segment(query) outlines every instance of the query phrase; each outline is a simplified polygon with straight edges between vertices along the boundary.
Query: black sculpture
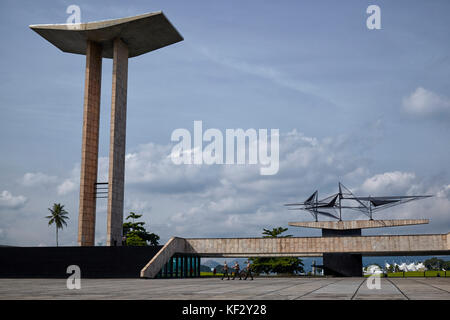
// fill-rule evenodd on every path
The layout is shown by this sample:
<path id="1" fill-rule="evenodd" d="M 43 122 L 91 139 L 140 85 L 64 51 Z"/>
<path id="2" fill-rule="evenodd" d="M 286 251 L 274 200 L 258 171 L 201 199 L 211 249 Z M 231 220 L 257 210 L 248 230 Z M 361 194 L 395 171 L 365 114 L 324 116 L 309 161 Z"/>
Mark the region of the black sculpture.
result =
<path id="1" fill-rule="evenodd" d="M 285 206 L 296 207 L 288 210 L 304 210 L 309 212 L 312 214 L 316 221 L 318 221 L 318 214 L 342 221 L 342 209 L 349 209 L 359 211 L 368 216 L 370 220 L 373 220 L 373 213 L 387 208 L 408 202 L 424 198 L 433 197 L 430 195 L 408 196 L 381 196 L 375 197 L 371 196 L 363 197 L 357 197 L 347 188 L 343 184 L 339 182 L 339 192 L 321 200 L 318 199 L 318 192 L 317 190 L 307 199 L 303 202 L 299 203 L 293 203 L 285 204 Z M 350 204 L 356 202 L 356 204 L 352 205 Z"/>

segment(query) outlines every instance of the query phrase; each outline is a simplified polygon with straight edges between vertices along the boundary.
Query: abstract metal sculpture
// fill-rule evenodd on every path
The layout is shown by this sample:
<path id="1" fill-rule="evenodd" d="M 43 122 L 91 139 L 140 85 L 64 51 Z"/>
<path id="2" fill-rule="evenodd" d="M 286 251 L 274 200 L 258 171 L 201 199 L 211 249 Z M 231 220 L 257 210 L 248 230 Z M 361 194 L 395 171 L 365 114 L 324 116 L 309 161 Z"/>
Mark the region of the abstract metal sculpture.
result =
<path id="1" fill-rule="evenodd" d="M 312 214 L 316 221 L 318 221 L 318 215 L 321 215 L 342 221 L 342 209 L 349 209 L 358 211 L 368 216 L 370 220 L 373 220 L 373 213 L 394 206 L 416 200 L 431 197 L 431 195 L 407 196 L 380 196 L 374 197 L 370 196 L 362 197 L 357 197 L 347 188 L 343 184 L 339 182 L 339 192 L 321 200 L 318 199 L 318 192 L 317 190 L 303 202 L 285 204 L 285 206 L 296 207 L 288 210 L 303 210 Z"/>

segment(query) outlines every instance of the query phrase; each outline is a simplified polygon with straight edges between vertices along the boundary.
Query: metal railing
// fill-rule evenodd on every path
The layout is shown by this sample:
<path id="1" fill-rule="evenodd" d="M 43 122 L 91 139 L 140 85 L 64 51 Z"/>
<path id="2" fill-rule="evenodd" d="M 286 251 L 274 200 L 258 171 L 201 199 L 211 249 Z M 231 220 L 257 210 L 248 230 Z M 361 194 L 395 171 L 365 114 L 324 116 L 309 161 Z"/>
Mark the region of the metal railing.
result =
<path id="1" fill-rule="evenodd" d="M 102 198 L 108 198 L 108 182 L 98 182 L 96 183 L 95 184 L 95 195 L 97 199 Z"/>

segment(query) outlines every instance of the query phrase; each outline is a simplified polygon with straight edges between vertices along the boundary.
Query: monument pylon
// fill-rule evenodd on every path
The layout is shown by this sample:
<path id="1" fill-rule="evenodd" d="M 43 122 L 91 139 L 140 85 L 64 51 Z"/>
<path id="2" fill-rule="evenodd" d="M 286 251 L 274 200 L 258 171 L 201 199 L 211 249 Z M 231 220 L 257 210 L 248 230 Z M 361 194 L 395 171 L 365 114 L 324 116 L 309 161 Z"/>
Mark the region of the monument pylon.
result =
<path id="1" fill-rule="evenodd" d="M 83 246 L 95 246 L 95 238 L 97 186 L 99 128 L 102 62 L 102 58 L 113 58 L 111 113 L 108 185 L 107 235 L 107 246 L 122 245 L 122 232 L 124 197 L 127 95 L 128 59 L 178 42 L 184 39 L 161 11 L 125 18 L 77 24 L 57 24 L 31 25 L 30 28 L 64 52 L 86 55 L 84 106 L 82 138 L 82 146 L 78 232 L 78 245 Z"/>

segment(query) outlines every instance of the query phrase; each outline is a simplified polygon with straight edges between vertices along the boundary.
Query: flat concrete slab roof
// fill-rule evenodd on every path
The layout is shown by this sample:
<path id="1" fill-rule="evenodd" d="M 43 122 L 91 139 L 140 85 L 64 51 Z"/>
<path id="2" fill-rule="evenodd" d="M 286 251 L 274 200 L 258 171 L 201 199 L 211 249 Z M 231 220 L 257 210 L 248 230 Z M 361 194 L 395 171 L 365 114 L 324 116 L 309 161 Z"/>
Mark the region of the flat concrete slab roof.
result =
<path id="1" fill-rule="evenodd" d="M 288 225 L 292 226 L 309 228 L 343 230 L 356 229 L 376 228 L 389 227 L 405 226 L 409 225 L 428 224 L 430 220 L 426 219 L 396 219 L 392 220 L 357 220 L 337 221 L 333 221 L 293 222 L 289 222 Z"/>
<path id="2" fill-rule="evenodd" d="M 148 13 L 131 17 L 94 22 L 75 24 L 50 24 L 30 25 L 29 27 L 58 48 L 65 52 L 85 55 L 88 40 L 100 43 L 103 47 L 102 54 L 104 58 L 113 58 L 113 39 L 120 38 L 127 44 L 129 51 L 129 58 L 133 57 L 182 41 L 183 37 L 180 34 L 166 17 L 163 12 L 160 12 Z"/>

